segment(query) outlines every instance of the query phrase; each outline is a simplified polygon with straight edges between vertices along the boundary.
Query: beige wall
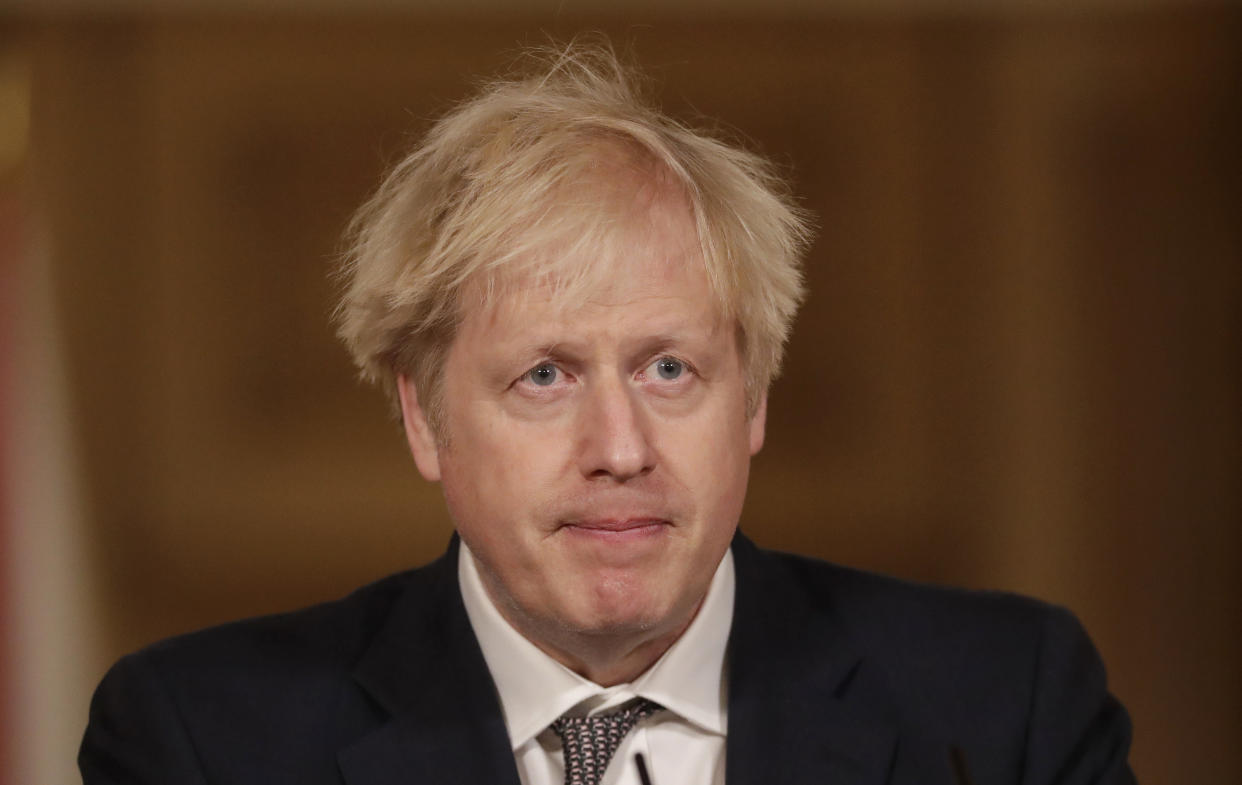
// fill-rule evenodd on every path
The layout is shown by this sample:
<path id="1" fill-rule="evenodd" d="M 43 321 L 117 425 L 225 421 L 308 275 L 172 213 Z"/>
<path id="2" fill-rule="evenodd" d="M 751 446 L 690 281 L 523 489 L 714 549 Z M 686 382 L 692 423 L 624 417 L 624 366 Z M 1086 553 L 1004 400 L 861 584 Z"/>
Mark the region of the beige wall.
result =
<path id="1" fill-rule="evenodd" d="M 756 462 L 743 528 L 762 543 L 924 580 L 1019 590 L 1073 607 L 1090 629 L 1136 722 L 1135 768 L 1145 782 L 1235 783 L 1242 775 L 1234 740 L 1239 736 L 1239 435 L 1240 166 L 1239 14 L 1223 7 L 1176 12 L 859 17 L 715 22 L 652 18 L 596 21 L 651 69 L 664 104 L 681 115 L 720 118 L 790 168 L 822 227 L 807 268 L 812 295 L 798 322 L 785 375 L 773 391 L 767 446 Z M 160 636 L 243 615 L 304 605 L 436 555 L 450 530 L 436 489 L 420 482 L 377 393 L 360 388 L 327 323 L 334 290 L 327 278 L 343 223 L 406 139 L 517 45 L 584 26 L 566 16 L 493 22 L 413 18 L 131 17 L 44 20 L 10 27 L 30 54 L 33 103 L 30 193 L 43 223 L 68 382 L 68 423 L 81 472 L 87 553 L 103 587 L 101 662 Z"/>

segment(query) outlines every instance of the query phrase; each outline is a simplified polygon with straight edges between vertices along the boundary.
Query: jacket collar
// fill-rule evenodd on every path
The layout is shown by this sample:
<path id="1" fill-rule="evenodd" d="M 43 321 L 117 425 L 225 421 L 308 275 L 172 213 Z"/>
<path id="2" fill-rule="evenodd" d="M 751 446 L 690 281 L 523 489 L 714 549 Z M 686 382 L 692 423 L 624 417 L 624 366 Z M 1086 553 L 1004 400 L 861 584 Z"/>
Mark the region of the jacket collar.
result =
<path id="1" fill-rule="evenodd" d="M 895 759 L 898 722 L 884 675 L 869 665 L 852 645 L 847 628 L 833 607 L 830 592 L 806 584 L 811 578 L 799 574 L 797 562 L 760 551 L 739 533 L 732 545 L 737 573 L 737 591 L 729 657 L 729 722 L 726 759 L 728 785 L 755 785 L 778 782 L 788 785 L 829 782 L 841 785 L 878 785 L 887 782 Z"/>
<path id="2" fill-rule="evenodd" d="M 454 535 L 447 553 L 434 563 L 411 574 L 411 581 L 381 630 L 354 671 L 354 679 L 391 717 L 389 722 L 338 753 L 338 762 L 348 785 L 396 785 L 419 781 L 439 785 L 519 785 L 518 777 L 495 689 L 465 612 L 457 582 L 458 539 Z"/>
<path id="3" fill-rule="evenodd" d="M 851 645 L 847 629 L 825 592 L 811 590 L 792 562 L 762 552 L 739 533 L 732 542 L 737 582 L 734 619 L 729 646 L 729 723 L 726 751 L 727 785 L 835 783 L 839 785 L 880 785 L 888 781 L 896 753 L 897 721 L 885 680 Z M 389 722 L 340 752 L 337 758 L 348 785 L 395 785 L 412 781 L 449 785 L 520 785 L 495 688 L 465 612 L 457 582 L 458 538 L 454 536 L 444 557 L 411 575 L 410 583 L 354 672 L 354 679 L 391 717 Z"/>

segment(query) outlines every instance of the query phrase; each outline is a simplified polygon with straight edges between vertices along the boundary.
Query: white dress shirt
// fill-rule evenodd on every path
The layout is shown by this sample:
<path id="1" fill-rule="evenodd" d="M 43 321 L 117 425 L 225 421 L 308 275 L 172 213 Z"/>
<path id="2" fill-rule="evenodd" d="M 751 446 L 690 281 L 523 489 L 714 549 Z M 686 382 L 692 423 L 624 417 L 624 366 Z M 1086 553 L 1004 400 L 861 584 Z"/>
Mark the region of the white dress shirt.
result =
<path id="1" fill-rule="evenodd" d="M 725 653 L 732 620 L 735 580 L 732 553 L 727 551 L 715 573 L 702 606 L 684 633 L 651 667 L 631 683 L 606 688 L 585 679 L 554 660 L 521 635 L 501 616 L 484 589 L 474 558 L 462 542 L 458 566 L 460 587 L 467 614 L 495 683 L 522 785 L 564 785 L 564 765 L 560 739 L 547 726 L 572 708 L 578 714 L 604 713 L 639 696 L 656 702 L 666 708 L 643 721 L 625 737 L 605 773 L 601 785 L 641 785 L 634 754 L 642 752 L 653 785 L 724 785 L 727 718 Z"/>

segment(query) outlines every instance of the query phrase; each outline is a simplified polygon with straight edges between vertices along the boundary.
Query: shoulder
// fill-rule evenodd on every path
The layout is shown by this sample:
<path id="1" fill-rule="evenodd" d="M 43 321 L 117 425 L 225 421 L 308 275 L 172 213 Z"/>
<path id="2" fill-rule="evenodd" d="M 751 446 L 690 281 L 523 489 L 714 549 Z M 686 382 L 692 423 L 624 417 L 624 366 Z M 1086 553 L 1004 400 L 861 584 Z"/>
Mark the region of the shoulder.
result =
<path id="1" fill-rule="evenodd" d="M 282 774 L 264 769 L 296 760 L 301 782 L 318 782 L 317 772 L 333 770 L 332 756 L 340 741 L 372 728 L 384 714 L 353 683 L 353 671 L 400 605 L 433 603 L 442 562 L 386 578 L 334 601 L 292 612 L 239 621 L 164 640 L 121 658 L 109 671 L 95 692 L 78 760 L 86 783 L 204 782 L 218 778 L 241 782 L 282 781 Z M 122 780 L 113 779 L 116 772 L 125 772 Z"/>
<path id="2" fill-rule="evenodd" d="M 738 590 L 748 595 L 742 601 L 763 609 L 746 614 L 750 617 L 762 615 L 766 636 L 779 635 L 806 648 L 805 657 L 816 658 L 816 652 L 846 652 L 861 659 L 872 676 L 881 678 L 893 695 L 900 696 L 907 712 L 942 712 L 945 706 L 968 706 L 973 712 L 994 716 L 1003 709 L 1013 716 L 1029 705 L 1048 636 L 1061 637 L 1065 629 L 1081 630 L 1069 612 L 1040 601 L 1004 592 L 976 591 L 918 583 L 798 556 L 746 547 L 734 550 L 739 566 Z M 780 633 L 774 626 L 790 627 L 789 633 Z M 1053 642 L 1057 650 L 1066 645 Z"/>
<path id="3" fill-rule="evenodd" d="M 935 691 L 938 684 L 961 696 L 974 684 L 989 692 L 999 684 L 1008 692 L 1036 682 L 1042 674 L 1066 659 L 1084 662 L 1101 669 L 1099 658 L 1075 615 L 1064 607 L 1010 592 L 972 590 L 916 582 L 787 554 L 762 551 L 763 557 L 804 599 L 813 614 L 832 619 L 833 626 L 861 653 L 884 666 L 898 690 L 921 684 L 923 691 Z"/>
<path id="4" fill-rule="evenodd" d="M 393 575 L 358 589 L 341 598 L 293 611 L 236 621 L 173 637 L 145 647 L 121 660 L 139 663 L 163 672 L 192 670 L 200 677 L 241 668 L 248 669 L 258 678 L 282 678 L 294 673 L 319 670 L 332 671 L 350 668 L 389 617 L 394 607 L 404 595 L 420 592 L 428 581 L 426 567 Z"/>
<path id="5" fill-rule="evenodd" d="M 755 549 L 751 569 L 764 604 L 779 596 L 798 610 L 786 619 L 819 632 L 802 638 L 815 641 L 823 653 L 843 644 L 887 695 L 908 737 L 964 745 L 980 768 L 1001 770 L 1022 760 L 1029 782 L 1131 782 L 1125 761 L 1130 735 L 1129 716 L 1108 690 L 1103 663 L 1085 630 L 1069 609 L 1007 592 L 970 590 L 917 583 L 801 557 Z M 1074 772 L 1061 780 L 1057 772 Z"/>
<path id="6" fill-rule="evenodd" d="M 830 615 L 861 643 L 869 641 L 930 645 L 951 641 L 958 647 L 965 636 L 1017 636 L 1023 644 L 1039 639 L 1046 624 L 1058 625 L 1073 621 L 1073 616 L 1064 608 L 1022 595 L 1000 591 L 981 591 L 917 582 L 834 564 L 805 556 L 755 549 L 756 575 L 771 589 L 792 593 L 811 613 Z"/>

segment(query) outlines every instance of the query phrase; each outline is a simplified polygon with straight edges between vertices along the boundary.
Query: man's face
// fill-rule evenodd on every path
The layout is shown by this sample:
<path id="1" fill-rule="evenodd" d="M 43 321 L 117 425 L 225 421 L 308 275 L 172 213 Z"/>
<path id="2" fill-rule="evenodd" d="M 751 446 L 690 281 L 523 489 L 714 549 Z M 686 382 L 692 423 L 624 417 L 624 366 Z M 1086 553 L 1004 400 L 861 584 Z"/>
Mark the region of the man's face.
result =
<path id="1" fill-rule="evenodd" d="M 627 246 L 628 255 L 586 301 L 565 305 L 548 288 L 516 286 L 487 307 L 467 308 L 442 372 L 444 410 L 441 439 L 433 440 L 421 417 L 410 381 L 401 379 L 407 429 L 418 466 L 428 479 L 441 481 L 449 509 L 460 535 L 475 555 L 488 592 L 510 622 L 536 643 L 555 650 L 566 636 L 634 637 L 639 641 L 678 634 L 694 614 L 731 539 L 742 508 L 750 458 L 763 444 L 764 408 L 747 417 L 744 378 L 732 321 L 723 319 L 704 272 L 689 212 L 676 201 L 653 203 L 647 223 Z"/>

